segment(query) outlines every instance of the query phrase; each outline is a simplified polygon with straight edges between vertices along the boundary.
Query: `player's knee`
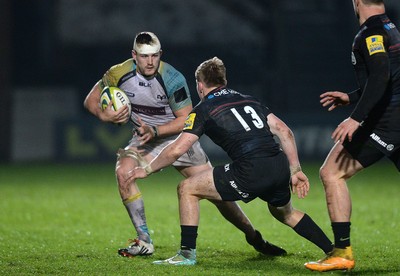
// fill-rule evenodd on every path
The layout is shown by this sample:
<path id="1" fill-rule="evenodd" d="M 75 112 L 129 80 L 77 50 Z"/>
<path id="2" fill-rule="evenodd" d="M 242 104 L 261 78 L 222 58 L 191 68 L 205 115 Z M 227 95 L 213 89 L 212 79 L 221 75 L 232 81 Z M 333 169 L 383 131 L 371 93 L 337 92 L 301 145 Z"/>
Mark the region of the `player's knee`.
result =
<path id="1" fill-rule="evenodd" d="M 115 173 L 118 184 L 120 187 L 124 187 L 128 185 L 128 184 L 134 180 L 131 179 L 132 173 L 132 168 L 129 166 L 121 164 L 119 164 L 116 166 Z"/>
<path id="2" fill-rule="evenodd" d="M 320 169 L 319 172 L 319 176 L 323 184 L 329 183 L 333 181 L 334 181 L 335 176 L 332 172 L 328 167 L 323 165 Z"/>
<path id="3" fill-rule="evenodd" d="M 268 205 L 269 210 L 274 217 L 279 221 L 284 224 L 292 227 L 295 217 L 298 213 L 299 212 L 295 209 L 294 209 L 291 203 L 292 202 L 290 202 L 286 204 L 286 205 L 278 207 L 273 206 L 269 204 Z"/>
<path id="4" fill-rule="evenodd" d="M 125 174 L 122 168 L 121 167 L 117 167 L 115 171 L 115 173 L 118 185 L 120 186 L 124 186 L 125 184 L 125 180 L 124 182 L 125 177 L 124 176 Z"/>
<path id="5" fill-rule="evenodd" d="M 189 181 L 186 179 L 185 179 L 181 181 L 178 186 L 177 189 L 178 198 L 182 198 L 181 197 L 188 194 L 190 189 L 189 188 Z"/>

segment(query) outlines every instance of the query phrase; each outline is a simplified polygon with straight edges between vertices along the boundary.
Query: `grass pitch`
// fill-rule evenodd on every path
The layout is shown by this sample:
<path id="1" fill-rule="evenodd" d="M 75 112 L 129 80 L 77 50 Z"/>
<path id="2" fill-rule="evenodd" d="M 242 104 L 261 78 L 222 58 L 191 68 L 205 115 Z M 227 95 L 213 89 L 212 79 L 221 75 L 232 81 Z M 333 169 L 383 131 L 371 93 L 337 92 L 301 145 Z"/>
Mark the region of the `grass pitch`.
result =
<path id="1" fill-rule="evenodd" d="M 156 249 L 155 254 L 149 257 L 123 258 L 117 255 L 118 248 L 125 246 L 128 238 L 135 238 L 135 233 L 119 197 L 114 176 L 114 164 L 88 165 L 62 165 L 32 164 L 4 165 L 0 166 L 0 271 L 2 275 L 28 275 L 32 274 L 53 275 L 170 275 L 305 275 L 314 273 L 303 268 L 303 263 L 321 258 L 324 254 L 312 244 L 296 235 L 294 231 L 278 222 L 268 213 L 265 203 L 256 200 L 248 204 L 240 204 L 255 226 L 270 241 L 285 248 L 289 253 L 286 257 L 269 258 L 260 255 L 245 242 L 244 235 L 224 220 L 213 205 L 206 201 L 202 201 L 198 242 L 198 265 L 191 267 L 173 267 L 152 265 L 152 261 L 171 257 L 179 249 L 180 235 L 176 186 L 182 177 L 172 169 L 166 169 L 139 183 L 144 197 L 148 223 Z M 356 267 L 349 275 L 400 275 L 399 200 L 400 176 L 391 164 L 381 163 L 357 175 L 349 182 L 353 203 L 352 230 L 352 242 L 356 259 Z M 308 213 L 332 239 L 332 234 L 325 204 L 323 189 L 318 179 L 318 164 L 304 164 L 303 169 L 309 177 L 312 185 L 309 196 L 303 201 L 293 197 L 294 206 Z M 341 271 L 327 274 L 343 274 Z"/>

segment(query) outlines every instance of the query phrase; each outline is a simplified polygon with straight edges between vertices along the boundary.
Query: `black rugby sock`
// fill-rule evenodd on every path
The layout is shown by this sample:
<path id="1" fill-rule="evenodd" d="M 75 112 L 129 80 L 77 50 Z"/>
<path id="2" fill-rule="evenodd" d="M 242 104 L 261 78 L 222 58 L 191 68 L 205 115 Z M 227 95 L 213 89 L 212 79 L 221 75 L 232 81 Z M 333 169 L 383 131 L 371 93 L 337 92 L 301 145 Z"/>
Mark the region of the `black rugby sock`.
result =
<path id="1" fill-rule="evenodd" d="M 303 214 L 305 215 L 303 217 L 293 229 L 296 233 L 310 241 L 316 245 L 320 248 L 326 253 L 330 253 L 333 249 L 333 245 L 332 243 L 322 230 L 307 214 Z"/>
<path id="2" fill-rule="evenodd" d="M 196 243 L 198 226 L 189 226 L 181 225 L 181 248 L 185 248 L 184 249 L 188 248 L 192 249 L 196 249 Z"/>
<path id="3" fill-rule="evenodd" d="M 350 227 L 351 223 L 349 222 L 332 222 L 332 224 L 331 224 L 334 235 L 335 247 L 344 249 L 345 248 L 349 246 L 350 246 Z"/>

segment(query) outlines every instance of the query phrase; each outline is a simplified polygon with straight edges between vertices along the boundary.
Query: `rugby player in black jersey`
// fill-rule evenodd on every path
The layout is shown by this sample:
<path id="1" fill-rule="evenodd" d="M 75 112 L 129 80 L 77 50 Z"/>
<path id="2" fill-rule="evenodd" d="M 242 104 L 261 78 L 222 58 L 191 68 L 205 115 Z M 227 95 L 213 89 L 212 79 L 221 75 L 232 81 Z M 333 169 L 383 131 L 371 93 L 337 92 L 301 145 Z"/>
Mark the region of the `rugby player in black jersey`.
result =
<path id="1" fill-rule="evenodd" d="M 353 0 L 354 9 L 360 24 L 360 29 L 354 40 L 352 50 L 352 61 L 360 88 L 348 94 L 337 91 L 326 92 L 321 95 L 321 102 L 324 107 L 329 106 L 329 111 L 339 106 L 355 103 L 355 106 L 349 118 L 345 119 L 334 131 L 332 135 L 335 144 L 321 168 L 320 177 L 324 185 L 328 210 L 334 235 L 334 250 L 324 258 L 318 261 L 304 264 L 308 269 L 319 271 L 342 270 L 349 270 L 356 267 L 350 242 L 350 232 L 351 200 L 346 181 L 360 171 L 386 156 L 394 163 L 398 170 L 400 170 L 399 148 L 400 142 L 400 35 L 398 30 L 385 13 L 384 0 Z"/>
<path id="2" fill-rule="evenodd" d="M 184 130 L 176 140 L 165 148 L 151 163 L 144 167 L 139 167 L 134 170 L 132 178 L 142 178 L 172 163 L 192 146 L 203 134 L 207 135 L 228 154 L 232 161 L 231 163 L 208 169 L 192 176 L 181 182 L 179 186 L 179 200 L 181 231 L 181 247 L 178 254 L 168 259 L 154 262 L 155 264 L 192 265 L 196 264 L 196 242 L 199 219 L 199 200 L 204 199 L 221 202 L 242 200 L 247 203 L 258 197 L 268 203 L 268 207 L 272 215 L 281 222 L 291 227 L 301 236 L 314 243 L 326 253 L 330 252 L 333 248 L 331 241 L 309 216 L 302 212 L 293 208 L 291 201 L 291 186 L 299 198 L 304 198 L 309 190 L 309 183 L 308 179 L 301 169 L 294 137 L 292 132 L 285 123 L 278 118 L 266 107 L 262 105 L 253 97 L 241 94 L 227 87 L 226 70 L 222 61 L 215 57 L 200 64 L 196 71 L 197 90 L 201 101 L 191 112 L 186 120 Z M 281 147 L 274 139 L 275 134 L 280 139 Z"/>

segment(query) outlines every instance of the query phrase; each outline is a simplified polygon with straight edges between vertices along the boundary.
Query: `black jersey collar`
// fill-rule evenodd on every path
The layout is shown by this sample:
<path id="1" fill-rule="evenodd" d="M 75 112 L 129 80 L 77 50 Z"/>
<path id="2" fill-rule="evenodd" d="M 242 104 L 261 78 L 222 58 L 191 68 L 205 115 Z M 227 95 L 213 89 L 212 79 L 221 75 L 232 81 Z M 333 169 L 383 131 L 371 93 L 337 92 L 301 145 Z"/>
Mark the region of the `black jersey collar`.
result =
<path id="1" fill-rule="evenodd" d="M 387 17 L 386 13 L 381 13 L 383 14 L 377 14 L 369 17 L 360 27 L 360 29 L 361 29 L 370 22 L 374 20 L 379 20 L 381 18 L 386 18 L 384 17 L 388 18 Z"/>

